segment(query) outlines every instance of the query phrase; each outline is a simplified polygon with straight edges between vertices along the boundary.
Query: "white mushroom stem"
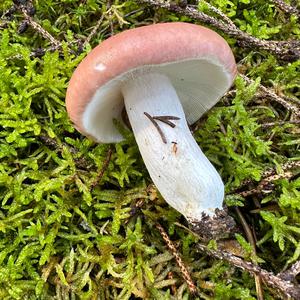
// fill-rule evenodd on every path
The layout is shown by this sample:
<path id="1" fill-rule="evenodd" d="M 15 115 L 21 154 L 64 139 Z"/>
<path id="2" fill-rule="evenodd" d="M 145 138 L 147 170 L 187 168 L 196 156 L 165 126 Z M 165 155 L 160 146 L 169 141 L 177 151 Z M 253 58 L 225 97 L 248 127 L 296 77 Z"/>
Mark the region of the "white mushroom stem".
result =
<path id="1" fill-rule="evenodd" d="M 165 75 L 149 73 L 147 74 L 137 74 L 125 81 L 122 87 L 126 110 L 141 154 L 145 164 L 154 183 L 164 198 L 170 205 L 181 213 L 189 220 L 201 220 L 203 213 L 210 216 L 214 216 L 217 208 L 222 209 L 224 194 L 224 185 L 218 173 L 203 153 L 194 139 L 188 127 L 184 112 L 180 101 L 170 81 Z M 179 120 L 170 120 L 176 125 L 174 128 L 156 119 L 156 121 L 166 139 L 166 143 L 164 143 L 162 137 L 152 122 L 145 114 L 145 112 L 152 116 L 172 116 L 179 117 Z"/>

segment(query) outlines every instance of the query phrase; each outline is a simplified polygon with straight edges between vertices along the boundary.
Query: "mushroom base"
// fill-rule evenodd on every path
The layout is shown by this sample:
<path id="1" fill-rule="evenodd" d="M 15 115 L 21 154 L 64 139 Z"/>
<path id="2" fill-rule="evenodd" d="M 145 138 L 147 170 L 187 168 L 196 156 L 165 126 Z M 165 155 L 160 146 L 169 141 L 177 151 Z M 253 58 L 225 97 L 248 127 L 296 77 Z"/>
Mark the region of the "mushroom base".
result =
<path id="1" fill-rule="evenodd" d="M 201 220 L 189 219 L 188 220 L 192 230 L 196 232 L 199 236 L 205 240 L 225 238 L 228 234 L 233 232 L 236 228 L 236 224 L 234 220 L 228 213 L 228 208 L 221 209 L 223 210 L 217 209 L 216 208 L 215 213 L 212 217 L 204 213 L 203 212 Z"/>

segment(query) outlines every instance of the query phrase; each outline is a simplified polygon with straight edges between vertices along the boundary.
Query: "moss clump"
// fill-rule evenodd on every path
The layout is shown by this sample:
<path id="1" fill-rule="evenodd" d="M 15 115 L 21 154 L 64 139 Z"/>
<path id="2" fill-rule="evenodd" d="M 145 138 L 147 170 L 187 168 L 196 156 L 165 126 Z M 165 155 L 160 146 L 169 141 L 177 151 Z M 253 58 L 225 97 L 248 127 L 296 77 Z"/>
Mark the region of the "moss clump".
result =
<path id="1" fill-rule="evenodd" d="M 198 253 L 194 246 L 198 239 L 179 226 L 175 222 L 185 222 L 181 216 L 166 204 L 152 185 L 130 130 L 119 127 L 126 140 L 116 145 L 97 145 L 76 132 L 67 117 L 64 101 L 67 84 L 74 69 L 91 48 L 114 33 L 133 27 L 157 22 L 174 21 L 195 21 L 161 9 L 155 10 L 130 1 L 105 2 L 96 0 L 79 1 L 5 1 L 1 2 L 0 85 L 1 109 L 0 122 L 0 299 L 131 299 L 135 298 L 154 299 L 191 299 L 191 295 L 172 256 L 169 252 L 154 225 L 156 221 L 162 222 L 186 263 L 203 299 L 256 299 L 255 281 L 249 274 L 238 270 L 227 264 Z M 232 207 L 239 206 L 248 222 L 256 233 L 257 245 L 256 260 L 266 269 L 277 272 L 300 258 L 300 213 L 299 192 L 300 184 L 296 168 L 291 176 L 275 180 L 268 192 L 244 198 L 233 192 L 247 179 L 253 186 L 260 181 L 266 169 L 275 167 L 279 173 L 284 162 L 299 160 L 299 125 L 286 122 L 292 116 L 286 108 L 262 95 L 258 88 L 259 84 L 274 88 L 278 95 L 289 97 L 299 107 L 299 61 L 286 63 L 266 52 L 240 47 L 234 39 L 225 36 L 233 48 L 241 70 L 256 81 L 250 85 L 238 76 L 234 89 L 199 122 L 194 134 L 201 147 L 223 177 L 228 195 L 227 204 Z M 285 40 L 300 38 L 300 26 L 297 17 L 286 15 L 271 2 L 214 0 L 209 2 L 227 14 L 238 27 L 259 38 Z M 24 20 L 20 5 L 31 10 L 32 18 L 61 44 L 60 49 L 53 51 L 49 37 L 30 25 L 20 30 Z M 83 50 L 81 45 L 102 15 L 103 19 L 98 30 Z M 101 181 L 93 187 L 110 150 L 112 155 Z M 251 248 L 239 234 L 237 239 L 252 259 Z M 276 299 L 276 292 L 265 288 L 265 299 Z M 199 8 L 208 12 L 206 5 Z"/>

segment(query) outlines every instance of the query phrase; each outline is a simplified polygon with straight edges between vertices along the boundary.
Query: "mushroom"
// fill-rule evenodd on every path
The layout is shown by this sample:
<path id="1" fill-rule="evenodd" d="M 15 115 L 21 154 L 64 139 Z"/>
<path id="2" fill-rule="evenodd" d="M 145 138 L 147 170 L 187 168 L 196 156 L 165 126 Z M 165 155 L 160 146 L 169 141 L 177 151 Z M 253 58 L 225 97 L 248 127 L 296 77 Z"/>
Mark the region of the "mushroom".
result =
<path id="1" fill-rule="evenodd" d="M 152 180 L 165 200 L 185 217 L 204 236 L 214 237 L 232 227 L 233 221 L 223 207 L 224 185 L 220 176 L 201 150 L 191 134 L 188 125 L 196 121 L 215 104 L 231 86 L 236 74 L 236 65 L 231 49 L 223 38 L 210 29 L 192 24 L 177 22 L 150 25 L 122 32 L 106 40 L 92 50 L 76 69 L 71 79 L 67 90 L 66 103 L 68 113 L 76 128 L 82 133 L 101 143 L 115 143 L 124 139 L 114 126 L 113 119 L 122 120 L 122 111 L 125 106 L 132 129 L 142 157 Z"/>

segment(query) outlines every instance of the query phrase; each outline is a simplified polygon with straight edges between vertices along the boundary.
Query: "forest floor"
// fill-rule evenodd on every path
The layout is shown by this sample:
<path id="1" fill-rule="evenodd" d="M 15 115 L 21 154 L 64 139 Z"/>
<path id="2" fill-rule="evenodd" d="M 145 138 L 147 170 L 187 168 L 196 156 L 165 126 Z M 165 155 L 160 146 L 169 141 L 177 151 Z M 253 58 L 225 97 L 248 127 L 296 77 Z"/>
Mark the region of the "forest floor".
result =
<path id="1" fill-rule="evenodd" d="M 2 0 L 0 4 L 0 221 L 0 299 L 254 299 L 300 299 L 299 275 L 300 271 L 300 6 L 298 1 L 268 0 L 157 1 L 153 0 L 129 1 L 71 0 Z M 69 80 L 75 68 L 91 49 L 109 37 L 127 29 L 162 22 L 180 21 L 207 26 L 221 34 L 231 46 L 238 65 L 238 75 L 234 85 L 214 108 L 201 118 L 193 128 L 193 135 L 203 151 L 219 172 L 225 184 L 226 192 L 225 202 L 237 225 L 235 232 L 220 240 L 205 241 L 190 230 L 185 219 L 165 202 L 150 180 L 131 131 L 118 124 L 125 141 L 116 144 L 100 145 L 85 137 L 75 130 L 68 117 L 65 106 L 65 95 Z"/>

